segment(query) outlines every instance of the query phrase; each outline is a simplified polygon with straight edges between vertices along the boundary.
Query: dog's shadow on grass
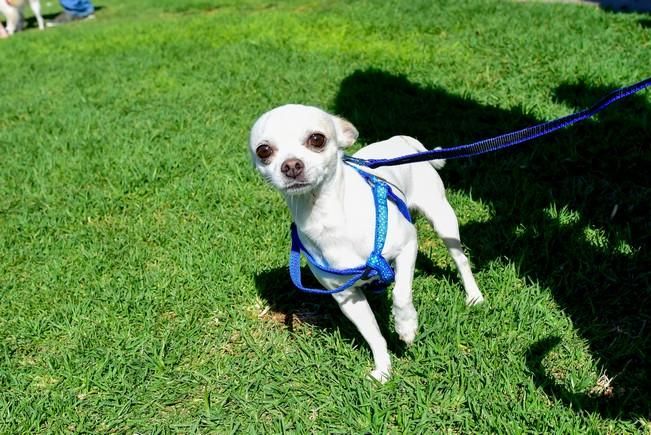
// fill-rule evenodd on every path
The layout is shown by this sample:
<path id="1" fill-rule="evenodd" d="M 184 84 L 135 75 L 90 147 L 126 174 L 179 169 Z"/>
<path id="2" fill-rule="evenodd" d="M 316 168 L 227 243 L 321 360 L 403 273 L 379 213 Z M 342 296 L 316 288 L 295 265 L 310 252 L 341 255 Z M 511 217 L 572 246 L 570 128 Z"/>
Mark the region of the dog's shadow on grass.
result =
<path id="1" fill-rule="evenodd" d="M 477 270 L 496 258 L 507 258 L 518 265 L 521 274 L 549 289 L 560 306 L 589 344 L 591 352 L 608 376 L 614 377 L 612 395 L 598 395 L 565 391 L 542 367 L 542 359 L 556 344 L 552 338 L 533 344 L 526 360 L 535 382 L 548 393 L 584 410 L 599 411 L 603 416 L 633 419 L 651 413 L 651 366 L 647 363 L 651 352 L 651 296 L 649 268 L 651 257 L 647 249 L 651 230 L 648 208 L 651 198 L 651 108 L 639 94 L 617 104 L 592 120 L 513 150 L 462 161 L 450 162 L 443 172 L 448 188 L 467 192 L 493 209 L 494 217 L 488 222 L 466 224 L 461 229 L 462 241 L 471 248 L 471 259 Z M 335 104 L 335 111 L 355 124 L 363 142 L 369 143 L 398 134 L 413 135 L 429 147 L 459 145 L 542 122 L 517 108 L 507 110 L 485 105 L 438 88 L 420 86 L 403 77 L 376 70 L 354 72 L 342 82 Z M 561 84 L 555 90 L 556 100 L 576 109 L 589 106 L 612 89 L 592 87 L 580 82 Z M 484 289 L 489 299 L 491 289 Z"/>
<path id="2" fill-rule="evenodd" d="M 338 330 L 342 337 L 357 345 L 366 346 L 366 343 L 352 323 L 345 319 L 338 306 L 331 296 L 310 294 L 299 291 L 293 285 L 289 277 L 288 269 L 284 267 L 265 271 L 255 276 L 255 283 L 259 295 L 266 302 L 267 307 L 261 316 L 284 326 L 289 332 L 293 332 L 303 324 L 328 330 Z M 391 299 L 384 293 L 377 294 L 367 291 L 366 295 L 373 310 L 383 335 L 386 339 L 390 351 L 400 358 L 404 355 L 406 347 L 404 343 L 400 341 L 391 324 Z M 417 270 L 428 274 L 445 275 L 451 275 L 450 271 L 445 271 L 434 265 L 428 257 L 419 252 L 417 259 Z M 308 287 L 322 288 L 307 268 L 302 268 L 304 284 Z"/>
<path id="3" fill-rule="evenodd" d="M 345 319 L 334 299 L 328 295 L 318 295 L 301 292 L 294 287 L 289 277 L 288 269 L 284 267 L 265 271 L 255 276 L 255 282 L 259 295 L 266 303 L 268 307 L 262 316 L 285 326 L 289 332 L 293 332 L 304 324 L 328 330 L 338 330 L 343 338 L 350 341 L 355 345 L 365 346 L 365 342 L 352 323 Z M 399 355 L 404 354 L 404 347 L 398 339 L 389 324 L 390 307 L 386 297 L 382 295 L 367 294 L 367 298 L 375 313 L 379 325 L 391 351 Z M 307 268 L 303 268 L 304 286 L 315 288 L 322 288 Z"/>

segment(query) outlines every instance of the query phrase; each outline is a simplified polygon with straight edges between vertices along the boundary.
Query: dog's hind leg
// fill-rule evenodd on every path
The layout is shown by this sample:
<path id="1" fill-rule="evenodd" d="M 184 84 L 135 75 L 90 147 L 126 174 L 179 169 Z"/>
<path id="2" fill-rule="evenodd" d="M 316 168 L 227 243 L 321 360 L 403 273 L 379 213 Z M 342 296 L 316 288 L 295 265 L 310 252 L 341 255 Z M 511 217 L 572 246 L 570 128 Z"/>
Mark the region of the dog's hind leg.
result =
<path id="1" fill-rule="evenodd" d="M 459 232 L 458 221 L 452 208 L 446 199 L 440 179 L 437 174 L 428 171 L 427 176 L 420 170 L 418 176 L 418 183 L 414 187 L 414 191 L 409 198 L 410 205 L 419 211 L 427 218 L 446 246 L 459 271 L 465 291 L 467 305 L 474 305 L 483 302 L 484 298 L 476 283 L 468 260 L 462 249 Z M 431 186 L 441 185 L 440 191 L 432 191 Z"/>
<path id="2" fill-rule="evenodd" d="M 40 0 L 30 0 L 29 2 L 32 11 L 37 20 L 39 29 L 44 31 L 45 25 L 44 20 L 41 13 L 41 7 Z"/>
<path id="3" fill-rule="evenodd" d="M 381 333 L 379 326 L 364 294 L 359 288 L 352 288 L 332 295 L 335 299 L 344 315 L 355 325 L 370 347 L 373 355 L 375 368 L 370 375 L 383 384 L 390 376 L 391 364 L 386 342 Z"/>

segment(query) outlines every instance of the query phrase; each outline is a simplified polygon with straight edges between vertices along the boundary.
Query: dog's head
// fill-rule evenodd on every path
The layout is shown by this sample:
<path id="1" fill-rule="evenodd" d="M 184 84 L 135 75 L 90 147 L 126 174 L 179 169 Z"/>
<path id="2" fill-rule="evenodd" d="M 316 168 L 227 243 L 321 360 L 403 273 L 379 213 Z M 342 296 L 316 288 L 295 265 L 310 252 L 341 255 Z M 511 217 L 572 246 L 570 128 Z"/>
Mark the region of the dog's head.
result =
<path id="1" fill-rule="evenodd" d="M 281 192 L 290 195 L 307 193 L 314 190 L 333 175 L 341 158 L 342 149 L 354 143 L 359 133 L 352 124 L 345 120 L 327 113 L 315 107 L 292 104 L 278 107 L 262 115 L 255 123 L 250 133 L 249 148 L 254 164 L 263 177 Z"/>

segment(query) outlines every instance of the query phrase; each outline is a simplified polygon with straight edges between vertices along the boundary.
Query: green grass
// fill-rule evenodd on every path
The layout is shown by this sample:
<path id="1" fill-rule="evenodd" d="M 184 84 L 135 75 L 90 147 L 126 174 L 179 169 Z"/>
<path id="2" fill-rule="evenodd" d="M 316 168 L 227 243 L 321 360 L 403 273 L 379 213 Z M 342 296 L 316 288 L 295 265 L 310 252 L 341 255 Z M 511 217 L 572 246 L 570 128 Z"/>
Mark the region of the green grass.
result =
<path id="1" fill-rule="evenodd" d="M 364 378 L 372 366 L 369 349 L 330 299 L 302 296 L 293 290 L 286 273 L 289 216 L 280 197 L 256 176 L 245 152 L 248 130 L 258 114 L 286 101 L 315 104 L 345 116 L 357 125 L 364 143 L 396 134 L 412 134 L 431 146 L 459 144 L 557 117 L 589 104 L 609 90 L 650 76 L 651 35 L 647 15 L 613 13 L 582 5 L 502 1 L 288 1 L 105 1 L 95 20 L 41 32 L 31 29 L 1 43 L 0 121 L 0 433 L 58 432 L 278 432 L 649 433 L 651 429 L 651 337 L 648 204 L 651 198 L 651 96 L 648 91 L 575 128 L 511 152 L 451 163 L 442 171 L 486 305 L 466 309 L 454 266 L 430 228 L 418 219 L 421 246 L 414 288 L 422 327 L 413 347 L 403 349 L 393 332 L 385 297 L 372 299 L 391 347 L 395 376 L 384 386 Z M 614 378 L 609 389 L 599 377 Z"/>

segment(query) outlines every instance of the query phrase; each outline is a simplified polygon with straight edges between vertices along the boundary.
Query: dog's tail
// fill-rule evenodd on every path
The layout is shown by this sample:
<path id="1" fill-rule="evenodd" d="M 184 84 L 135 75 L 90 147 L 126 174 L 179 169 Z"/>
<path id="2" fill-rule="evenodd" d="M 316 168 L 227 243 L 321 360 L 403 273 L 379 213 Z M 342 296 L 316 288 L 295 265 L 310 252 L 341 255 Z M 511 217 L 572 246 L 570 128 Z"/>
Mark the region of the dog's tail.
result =
<path id="1" fill-rule="evenodd" d="M 445 166 L 446 160 L 442 159 L 437 159 L 435 160 L 431 160 L 427 161 L 437 170 L 441 169 Z M 423 144 L 419 141 L 415 139 L 413 139 L 412 146 L 419 152 L 426 152 L 428 151 Z M 441 147 L 438 147 L 434 149 L 441 149 Z"/>
<path id="2" fill-rule="evenodd" d="M 429 161 L 432 166 L 436 169 L 438 170 L 442 169 L 445 165 L 446 164 L 446 160 L 444 159 L 437 159 L 435 160 L 431 160 Z M 441 149 L 441 147 L 437 147 L 434 149 Z"/>

